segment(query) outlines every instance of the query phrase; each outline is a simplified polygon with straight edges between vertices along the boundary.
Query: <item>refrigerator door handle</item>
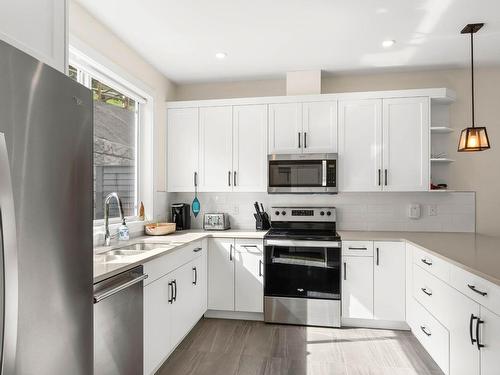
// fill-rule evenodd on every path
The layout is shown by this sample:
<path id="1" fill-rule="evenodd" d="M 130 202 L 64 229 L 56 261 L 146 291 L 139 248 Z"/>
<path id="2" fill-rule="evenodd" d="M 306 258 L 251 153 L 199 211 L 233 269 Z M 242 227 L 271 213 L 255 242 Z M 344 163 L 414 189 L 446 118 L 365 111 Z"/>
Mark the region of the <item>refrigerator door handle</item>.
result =
<path id="1" fill-rule="evenodd" d="M 15 214 L 12 185 L 6 143 L 4 134 L 0 132 L 0 263 L 1 261 L 0 278 L 0 334 L 2 353 L 0 353 L 1 363 L 0 374 L 11 374 L 15 373 L 16 348 L 17 344 L 18 312 L 18 273 L 17 250 L 17 240 Z"/>

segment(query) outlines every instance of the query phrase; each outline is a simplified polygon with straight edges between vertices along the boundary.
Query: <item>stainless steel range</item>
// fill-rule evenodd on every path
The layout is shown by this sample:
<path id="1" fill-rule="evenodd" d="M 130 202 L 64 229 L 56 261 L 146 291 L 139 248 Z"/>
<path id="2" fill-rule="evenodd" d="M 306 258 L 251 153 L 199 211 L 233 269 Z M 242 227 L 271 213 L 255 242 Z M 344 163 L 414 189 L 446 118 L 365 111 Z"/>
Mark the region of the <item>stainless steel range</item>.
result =
<path id="1" fill-rule="evenodd" d="M 271 213 L 271 228 L 264 238 L 265 251 L 264 258 L 265 267 L 264 280 L 264 318 L 266 322 L 317 326 L 340 327 L 341 305 L 341 240 L 336 231 L 336 212 L 334 207 L 273 207 Z"/>

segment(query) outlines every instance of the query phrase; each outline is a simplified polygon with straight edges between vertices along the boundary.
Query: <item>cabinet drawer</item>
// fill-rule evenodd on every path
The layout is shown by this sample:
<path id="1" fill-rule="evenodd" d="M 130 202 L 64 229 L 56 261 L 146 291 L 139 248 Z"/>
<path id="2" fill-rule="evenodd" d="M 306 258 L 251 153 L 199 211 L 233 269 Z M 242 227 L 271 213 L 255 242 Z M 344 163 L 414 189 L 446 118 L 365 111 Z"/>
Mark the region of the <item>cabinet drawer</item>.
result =
<path id="1" fill-rule="evenodd" d="M 202 247 L 202 241 L 197 241 L 186 245 L 171 252 L 166 253 L 165 255 L 144 264 L 144 273 L 148 274 L 148 278 L 145 280 L 144 285 L 147 285 L 165 275 L 169 273 L 199 256 L 200 256 L 207 250 Z"/>
<path id="2" fill-rule="evenodd" d="M 342 241 L 342 256 L 373 256 L 373 241 Z"/>
<path id="3" fill-rule="evenodd" d="M 426 271 L 416 264 L 413 264 L 413 297 L 435 317 L 442 322 L 446 321 L 446 317 L 450 312 L 450 298 L 451 294 L 447 285 L 442 281 Z"/>
<path id="4" fill-rule="evenodd" d="M 500 286 L 499 286 L 484 279 L 460 268 L 453 265 L 451 266 L 450 279 L 451 285 L 470 298 L 490 310 L 496 314 L 500 315 Z"/>
<path id="5" fill-rule="evenodd" d="M 409 324 L 413 333 L 445 374 L 449 374 L 449 331 L 437 321 L 424 307 L 414 300 L 412 305 L 413 305 L 412 319 Z"/>
<path id="6" fill-rule="evenodd" d="M 413 262 L 445 282 L 449 282 L 450 276 L 450 264 L 444 260 L 421 249 L 415 246 L 412 246 L 413 250 Z"/>

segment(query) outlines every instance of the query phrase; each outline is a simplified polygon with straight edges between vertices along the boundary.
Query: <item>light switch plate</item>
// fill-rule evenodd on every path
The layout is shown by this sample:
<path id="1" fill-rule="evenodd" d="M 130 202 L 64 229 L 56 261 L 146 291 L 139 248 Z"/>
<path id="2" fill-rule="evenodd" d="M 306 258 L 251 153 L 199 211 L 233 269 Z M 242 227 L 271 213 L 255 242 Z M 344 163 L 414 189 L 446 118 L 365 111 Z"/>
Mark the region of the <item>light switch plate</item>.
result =
<path id="1" fill-rule="evenodd" d="M 416 203 L 413 203 L 409 205 L 408 217 L 411 219 L 419 219 L 421 215 L 421 208 L 420 204 Z"/>
<path id="2" fill-rule="evenodd" d="M 437 216 L 437 205 L 433 204 L 428 206 L 428 212 L 429 216 Z"/>

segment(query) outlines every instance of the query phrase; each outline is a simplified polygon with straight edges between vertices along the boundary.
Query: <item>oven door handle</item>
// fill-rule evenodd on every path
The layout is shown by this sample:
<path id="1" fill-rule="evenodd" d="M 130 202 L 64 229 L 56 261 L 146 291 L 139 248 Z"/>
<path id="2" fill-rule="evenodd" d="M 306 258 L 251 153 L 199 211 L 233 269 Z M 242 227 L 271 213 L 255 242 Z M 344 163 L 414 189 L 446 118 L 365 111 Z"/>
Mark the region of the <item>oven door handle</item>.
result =
<path id="1" fill-rule="evenodd" d="M 265 246 L 288 247 L 298 247 L 325 248 L 323 247 L 332 248 L 341 248 L 341 241 L 323 241 L 301 240 L 279 240 L 265 239 Z"/>

